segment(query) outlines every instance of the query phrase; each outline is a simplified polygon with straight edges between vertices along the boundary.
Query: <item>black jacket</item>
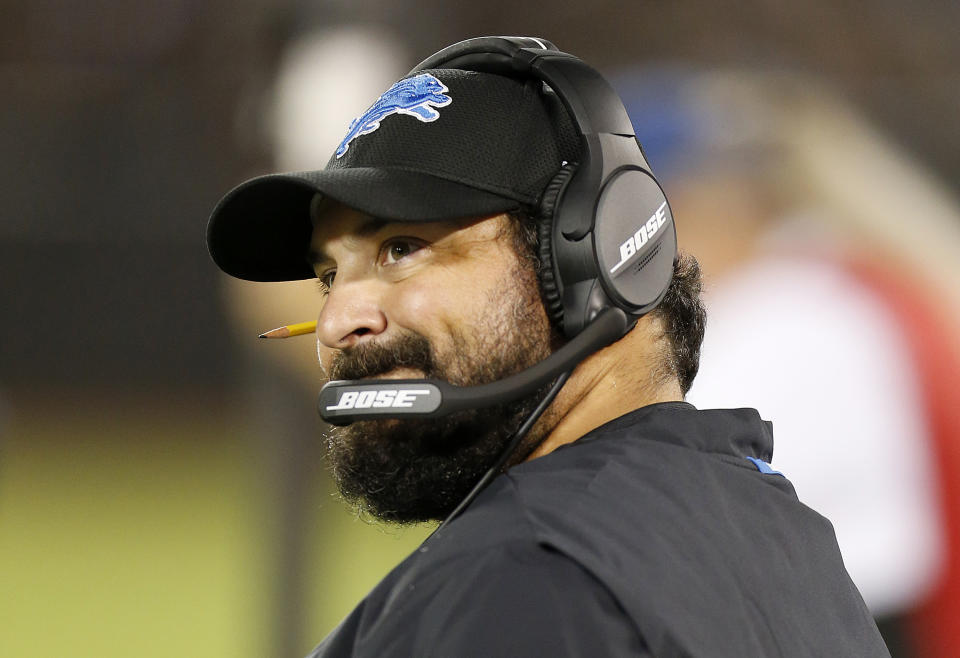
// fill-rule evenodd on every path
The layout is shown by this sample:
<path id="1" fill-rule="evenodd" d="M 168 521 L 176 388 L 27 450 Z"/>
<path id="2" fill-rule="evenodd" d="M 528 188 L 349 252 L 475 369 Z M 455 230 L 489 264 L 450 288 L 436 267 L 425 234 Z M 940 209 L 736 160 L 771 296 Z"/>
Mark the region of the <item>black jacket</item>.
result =
<path id="1" fill-rule="evenodd" d="M 638 409 L 541 458 L 518 465 L 492 483 L 461 517 L 434 535 L 383 580 L 311 656 L 432 656 L 456 658 L 502 656 L 731 656 L 889 656 L 860 595 L 846 573 L 830 522 L 798 501 L 790 481 L 749 458 L 771 461 L 772 431 L 753 409 L 698 411 L 687 403 L 664 403 Z"/>

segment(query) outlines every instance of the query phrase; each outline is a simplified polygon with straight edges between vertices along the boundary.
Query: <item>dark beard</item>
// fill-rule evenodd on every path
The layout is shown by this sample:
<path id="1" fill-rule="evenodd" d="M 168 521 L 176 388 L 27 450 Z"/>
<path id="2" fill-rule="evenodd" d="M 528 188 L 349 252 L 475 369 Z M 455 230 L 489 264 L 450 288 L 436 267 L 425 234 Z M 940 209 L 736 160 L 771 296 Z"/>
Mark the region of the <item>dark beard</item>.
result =
<path id="1" fill-rule="evenodd" d="M 448 515 L 503 453 L 513 434 L 546 393 L 548 386 L 534 394 L 510 403 L 457 412 L 441 418 L 358 421 L 346 427 L 332 429 L 327 437 L 328 457 L 332 472 L 342 496 L 361 510 L 381 520 L 402 523 L 440 520 Z M 556 338 L 545 318 L 535 316 L 529 305 L 519 304 L 516 314 L 492 327 L 482 345 L 471 348 L 462 336 L 453 334 L 453 355 L 442 365 L 425 337 L 410 332 L 386 344 L 371 344 L 342 351 L 331 365 L 331 379 L 354 379 L 375 377 L 401 367 L 417 369 L 427 378 L 441 379 L 463 387 L 496 381 L 537 363 L 550 354 L 551 341 Z M 530 434 L 511 457 L 510 465 L 523 460 L 540 440 Z"/>

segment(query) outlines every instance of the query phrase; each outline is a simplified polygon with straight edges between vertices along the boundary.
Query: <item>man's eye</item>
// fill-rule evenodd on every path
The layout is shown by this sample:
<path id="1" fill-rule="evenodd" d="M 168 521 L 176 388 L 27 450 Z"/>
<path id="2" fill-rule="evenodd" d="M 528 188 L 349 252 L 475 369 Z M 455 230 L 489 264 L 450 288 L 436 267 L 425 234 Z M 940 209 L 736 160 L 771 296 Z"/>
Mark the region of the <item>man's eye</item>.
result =
<path id="1" fill-rule="evenodd" d="M 317 285 L 321 293 L 328 294 L 335 278 L 336 274 L 336 270 L 331 270 L 320 275 L 317 279 Z"/>
<path id="2" fill-rule="evenodd" d="M 385 245 L 383 259 L 383 263 L 386 265 L 394 264 L 406 257 L 422 248 L 420 243 L 407 239 L 394 240 Z"/>

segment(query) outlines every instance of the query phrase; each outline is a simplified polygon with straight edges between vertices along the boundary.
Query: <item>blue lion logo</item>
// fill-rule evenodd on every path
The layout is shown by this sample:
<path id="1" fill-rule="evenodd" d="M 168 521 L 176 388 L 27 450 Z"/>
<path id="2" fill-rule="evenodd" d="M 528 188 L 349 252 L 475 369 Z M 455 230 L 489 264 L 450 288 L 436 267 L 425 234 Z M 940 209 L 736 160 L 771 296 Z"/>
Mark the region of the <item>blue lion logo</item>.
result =
<path id="1" fill-rule="evenodd" d="M 351 141 L 362 135 L 376 131 L 385 117 L 396 113 L 410 115 L 423 122 L 434 122 L 440 115 L 434 108 L 449 105 L 453 99 L 446 95 L 448 88 L 431 74 L 421 74 L 398 82 L 378 98 L 376 102 L 364 113 L 352 121 L 346 135 L 336 151 L 336 157 L 340 158 L 347 150 Z"/>

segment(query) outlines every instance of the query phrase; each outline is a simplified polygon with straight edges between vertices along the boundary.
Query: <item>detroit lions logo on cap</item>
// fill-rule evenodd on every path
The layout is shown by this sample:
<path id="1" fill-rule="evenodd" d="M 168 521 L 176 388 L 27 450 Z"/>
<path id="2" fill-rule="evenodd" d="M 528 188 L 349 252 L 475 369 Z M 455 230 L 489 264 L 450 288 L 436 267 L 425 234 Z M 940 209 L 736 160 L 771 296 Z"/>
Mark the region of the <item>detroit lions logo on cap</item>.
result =
<path id="1" fill-rule="evenodd" d="M 338 159 L 345 154 L 351 142 L 358 137 L 376 131 L 380 126 L 380 122 L 386 117 L 397 113 L 410 115 L 422 122 L 432 122 L 439 118 L 440 114 L 435 108 L 447 106 L 452 102 L 452 98 L 446 95 L 448 88 L 433 75 L 424 73 L 398 82 L 377 99 L 375 103 L 362 115 L 353 120 L 346 135 L 335 152 Z"/>

